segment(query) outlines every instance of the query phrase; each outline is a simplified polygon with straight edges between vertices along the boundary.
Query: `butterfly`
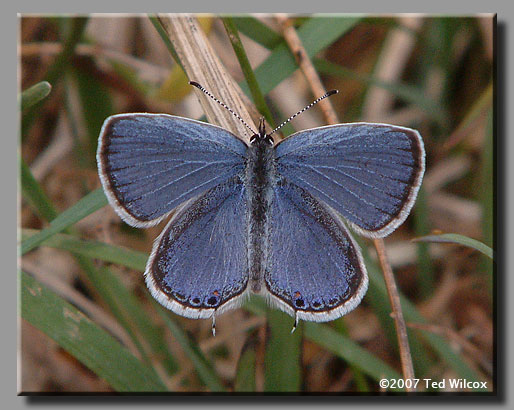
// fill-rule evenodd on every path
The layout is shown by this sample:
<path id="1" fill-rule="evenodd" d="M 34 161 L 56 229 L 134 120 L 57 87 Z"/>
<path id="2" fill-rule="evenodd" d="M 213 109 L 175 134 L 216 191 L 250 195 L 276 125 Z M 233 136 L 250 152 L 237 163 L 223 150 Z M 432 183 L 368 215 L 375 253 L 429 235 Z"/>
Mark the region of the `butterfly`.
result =
<path id="1" fill-rule="evenodd" d="M 216 315 L 240 305 L 250 293 L 262 294 L 272 305 L 295 317 L 295 327 L 299 320 L 323 322 L 336 319 L 358 306 L 367 290 L 368 277 L 360 250 L 345 224 L 364 237 L 377 238 L 387 236 L 406 219 L 415 201 L 425 170 L 425 154 L 422 138 L 416 130 L 392 125 L 362 122 L 332 125 L 300 131 L 275 144 L 272 135 L 266 133 L 263 119 L 248 144 L 225 129 L 203 122 L 167 114 L 129 113 L 114 115 L 106 119 L 100 134 L 97 155 L 99 176 L 109 203 L 125 222 L 135 227 L 152 227 L 173 214 L 155 242 L 144 273 L 147 286 L 157 301 L 177 314 L 190 318 L 213 318 L 213 334 Z"/>

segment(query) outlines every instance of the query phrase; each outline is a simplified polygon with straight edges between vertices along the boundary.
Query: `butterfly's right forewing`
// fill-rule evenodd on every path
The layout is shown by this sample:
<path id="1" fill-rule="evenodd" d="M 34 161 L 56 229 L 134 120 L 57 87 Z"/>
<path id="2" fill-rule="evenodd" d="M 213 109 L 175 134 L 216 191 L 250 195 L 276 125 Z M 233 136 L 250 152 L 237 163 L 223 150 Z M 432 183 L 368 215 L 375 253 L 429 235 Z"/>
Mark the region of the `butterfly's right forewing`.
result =
<path id="1" fill-rule="evenodd" d="M 351 123 L 316 128 L 299 132 L 280 142 L 276 147 L 278 172 L 292 183 L 305 189 L 343 215 L 353 228 L 361 234 L 373 238 L 386 236 L 399 226 L 407 217 L 415 201 L 422 179 L 425 167 L 425 156 L 423 142 L 419 133 L 412 129 L 384 124 L 362 123 Z"/>

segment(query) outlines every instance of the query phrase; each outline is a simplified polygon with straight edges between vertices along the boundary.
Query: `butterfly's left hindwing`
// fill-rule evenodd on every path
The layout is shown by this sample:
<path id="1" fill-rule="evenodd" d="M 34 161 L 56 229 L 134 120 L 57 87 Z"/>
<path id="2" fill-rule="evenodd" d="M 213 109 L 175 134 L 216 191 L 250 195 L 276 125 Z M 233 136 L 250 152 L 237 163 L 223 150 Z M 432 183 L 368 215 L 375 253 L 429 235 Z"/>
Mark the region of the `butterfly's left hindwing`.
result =
<path id="1" fill-rule="evenodd" d="M 246 248 L 246 204 L 245 189 L 239 177 L 236 176 L 179 207 L 160 236 L 155 242 L 145 273 L 147 284 L 153 295 L 161 304 L 180 315 L 192 318 L 206 318 L 234 306 L 244 293 L 248 283 Z"/>

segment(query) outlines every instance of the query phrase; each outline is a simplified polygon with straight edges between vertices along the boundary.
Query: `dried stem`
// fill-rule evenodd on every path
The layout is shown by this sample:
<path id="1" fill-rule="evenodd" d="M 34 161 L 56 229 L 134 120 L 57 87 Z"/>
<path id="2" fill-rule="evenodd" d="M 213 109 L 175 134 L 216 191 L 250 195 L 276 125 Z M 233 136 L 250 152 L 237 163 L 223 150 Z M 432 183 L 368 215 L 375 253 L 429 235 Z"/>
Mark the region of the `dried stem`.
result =
<path id="1" fill-rule="evenodd" d="M 240 117 L 250 125 L 255 125 L 253 118 L 258 118 L 259 114 L 253 105 L 243 93 L 237 84 L 228 73 L 212 49 L 205 35 L 194 16 L 182 15 L 159 14 L 157 18 L 167 33 L 177 55 L 189 79 L 198 82 L 233 110 L 238 113 Z M 209 121 L 231 131 L 236 135 L 249 142 L 249 132 L 243 124 L 235 119 L 231 113 L 198 90 L 197 94 L 203 109 Z"/>
<path id="2" fill-rule="evenodd" d="M 392 270 L 388 262 L 385 249 L 384 242 L 382 239 L 375 239 L 374 242 L 375 246 L 383 273 L 392 309 L 391 315 L 394 321 L 397 334 L 403 375 L 404 379 L 414 379 L 414 372 L 408 339 L 407 330 L 401 307 L 401 304 L 399 295 Z M 406 388 L 409 392 L 412 389 Z"/>
<path id="3" fill-rule="evenodd" d="M 304 74 L 308 82 L 313 93 L 316 98 L 327 93 L 301 41 L 289 18 L 285 15 L 280 14 L 276 16 L 276 18 L 282 28 L 283 35 L 295 58 L 300 68 Z M 336 124 L 339 122 L 337 116 L 329 99 L 326 99 L 319 104 L 327 123 L 332 124 Z"/>
<path id="4" fill-rule="evenodd" d="M 406 380 L 415 378 L 406 327 L 401 308 L 399 295 L 392 270 L 386 256 L 384 243 L 382 239 L 375 239 L 374 242 L 379 258 L 392 308 L 392 316 L 394 320 L 397 333 L 403 376 Z M 284 37 L 286 40 L 308 82 L 311 89 L 315 95 L 321 95 L 326 92 L 324 87 L 294 28 L 287 17 L 283 15 L 280 15 L 276 17 L 282 27 Z M 339 123 L 337 115 L 329 101 L 325 100 L 322 107 L 324 116 L 329 124 L 335 124 Z"/>

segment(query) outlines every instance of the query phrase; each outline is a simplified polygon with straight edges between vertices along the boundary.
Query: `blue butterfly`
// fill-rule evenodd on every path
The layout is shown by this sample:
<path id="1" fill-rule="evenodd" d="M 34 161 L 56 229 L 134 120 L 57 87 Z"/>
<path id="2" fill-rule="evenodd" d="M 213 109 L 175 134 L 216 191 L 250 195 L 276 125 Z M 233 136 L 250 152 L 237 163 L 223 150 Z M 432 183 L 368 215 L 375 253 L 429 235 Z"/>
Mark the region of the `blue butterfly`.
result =
<path id="1" fill-rule="evenodd" d="M 360 250 L 342 220 L 361 235 L 372 238 L 384 237 L 396 229 L 407 217 L 415 201 L 425 169 L 424 146 L 420 134 L 413 129 L 377 123 L 352 123 L 321 127 L 298 132 L 274 145 L 272 134 L 266 134 L 263 120 L 248 144 L 223 128 L 194 120 L 163 114 L 132 113 L 115 115 L 106 119 L 99 138 L 97 157 L 100 179 L 110 204 L 125 222 L 136 227 L 149 227 L 174 214 L 156 241 L 146 267 L 145 278 L 152 295 L 163 305 L 177 314 L 191 318 L 212 318 L 221 313 L 241 304 L 251 292 L 264 295 L 270 303 L 298 319 L 322 322 L 336 319 L 354 309 L 361 301 L 367 289 L 368 277 Z"/>

